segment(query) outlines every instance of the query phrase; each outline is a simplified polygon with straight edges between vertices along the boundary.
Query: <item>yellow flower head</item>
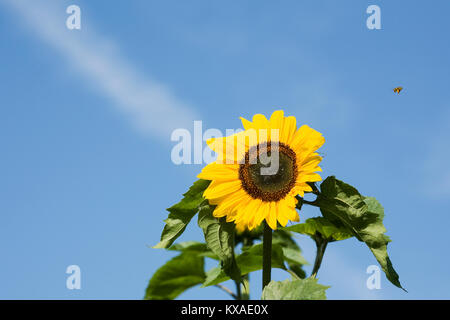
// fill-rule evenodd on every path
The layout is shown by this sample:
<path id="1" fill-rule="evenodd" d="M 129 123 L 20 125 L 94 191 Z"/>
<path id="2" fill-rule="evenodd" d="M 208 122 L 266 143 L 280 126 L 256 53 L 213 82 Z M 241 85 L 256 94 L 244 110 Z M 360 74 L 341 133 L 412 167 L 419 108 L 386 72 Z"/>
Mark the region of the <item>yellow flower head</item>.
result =
<path id="1" fill-rule="evenodd" d="M 277 229 L 277 222 L 284 227 L 288 221 L 300 221 L 296 209 L 297 195 L 304 196 L 304 192 L 313 191 L 307 183 L 321 181 L 321 176 L 315 172 L 321 171 L 319 164 L 322 159 L 315 151 L 323 145 L 325 139 L 321 134 L 308 126 L 304 125 L 297 129 L 295 116 L 285 117 L 282 109 L 273 113 L 269 121 L 264 115 L 255 114 L 252 121 L 241 118 L 245 130 L 228 137 L 211 139 L 207 141 L 208 146 L 218 154 L 217 160 L 204 167 L 198 178 L 212 181 L 203 195 L 212 205 L 216 205 L 213 215 L 218 218 L 225 217 L 228 222 L 234 221 L 238 231 L 251 230 L 257 227 L 265 220 L 272 229 Z"/>

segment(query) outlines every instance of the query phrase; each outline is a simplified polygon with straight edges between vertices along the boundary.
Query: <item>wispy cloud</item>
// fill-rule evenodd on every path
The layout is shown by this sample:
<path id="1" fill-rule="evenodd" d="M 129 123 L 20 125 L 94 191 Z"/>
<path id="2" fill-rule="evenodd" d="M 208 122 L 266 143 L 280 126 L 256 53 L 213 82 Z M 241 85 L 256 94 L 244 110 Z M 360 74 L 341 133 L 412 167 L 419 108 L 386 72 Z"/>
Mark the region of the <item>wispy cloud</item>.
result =
<path id="1" fill-rule="evenodd" d="M 22 22 L 42 41 L 54 49 L 65 58 L 71 68 L 77 71 L 84 81 L 88 82 L 97 93 L 109 99 L 113 105 L 129 118 L 134 126 L 145 135 L 156 136 L 166 139 L 172 130 L 179 127 L 190 127 L 194 119 L 198 118 L 191 107 L 175 96 L 169 87 L 139 72 L 138 67 L 129 62 L 114 49 L 118 46 L 94 31 L 90 22 L 89 30 L 70 31 L 65 26 L 65 20 L 67 16 L 61 2 L 53 2 L 38 0 L 29 1 L 21 0 L 0 0 L 0 2 L 17 14 Z"/>

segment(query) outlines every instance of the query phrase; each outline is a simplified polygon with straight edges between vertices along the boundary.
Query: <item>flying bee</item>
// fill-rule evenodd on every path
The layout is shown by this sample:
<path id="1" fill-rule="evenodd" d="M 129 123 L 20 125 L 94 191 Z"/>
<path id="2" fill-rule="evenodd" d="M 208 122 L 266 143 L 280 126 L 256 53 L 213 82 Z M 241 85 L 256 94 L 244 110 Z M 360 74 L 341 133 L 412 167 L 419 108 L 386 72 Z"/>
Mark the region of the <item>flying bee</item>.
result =
<path id="1" fill-rule="evenodd" d="M 400 93 L 403 88 L 404 87 L 399 86 L 399 87 L 394 88 L 393 91 L 398 94 Z"/>

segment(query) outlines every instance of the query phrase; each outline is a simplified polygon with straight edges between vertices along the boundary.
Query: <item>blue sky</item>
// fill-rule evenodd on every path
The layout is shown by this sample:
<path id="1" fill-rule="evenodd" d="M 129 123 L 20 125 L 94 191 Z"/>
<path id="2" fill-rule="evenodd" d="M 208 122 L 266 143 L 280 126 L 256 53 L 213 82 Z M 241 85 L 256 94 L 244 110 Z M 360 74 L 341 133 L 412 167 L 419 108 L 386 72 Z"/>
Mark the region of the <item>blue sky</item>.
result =
<path id="1" fill-rule="evenodd" d="M 377 262 L 365 246 L 353 239 L 329 245 L 319 276 L 321 283 L 333 286 L 328 291 L 329 299 L 449 299 L 448 236 L 450 198 L 449 139 L 450 114 L 448 16 L 450 9 L 449 1 L 349 1 L 234 1 L 84 1 L 0 0 L 0 237 L 0 299 L 141 299 L 152 273 L 174 254 L 146 247 L 157 243 L 167 214 L 164 209 L 177 202 L 201 169 L 202 165 L 174 165 L 169 157 L 173 145 L 169 132 L 178 127 L 192 129 L 192 120 L 202 120 L 204 128 L 240 128 L 239 116 L 250 118 L 256 113 L 270 114 L 281 107 L 299 123 L 309 125 L 325 135 L 323 175 L 334 175 L 357 187 L 365 195 L 376 197 L 386 209 L 385 225 L 393 241 L 387 248 L 407 294 L 382 277 L 381 290 L 366 289 L 366 267 Z M 220 299 L 229 298 L 216 288 L 194 288 L 179 296 L 186 299 Z M 65 25 L 67 5 L 79 4 L 82 14 L 82 30 L 68 30 Z M 66 290 L 66 266 L 79 264 L 82 274 L 82 290 Z M 366 8 L 372 4 L 380 5 L 382 30 L 368 30 Z M 308 238 L 297 238 L 310 262 L 314 257 L 314 246 Z M 194 222 L 180 240 L 201 240 L 202 235 Z M 260 273 L 254 273 L 253 298 L 258 298 Z M 319 214 L 311 208 L 302 212 L 302 219 Z M 399 96 L 391 92 L 398 84 L 405 88 Z M 276 271 L 273 278 L 282 280 L 286 275 Z"/>

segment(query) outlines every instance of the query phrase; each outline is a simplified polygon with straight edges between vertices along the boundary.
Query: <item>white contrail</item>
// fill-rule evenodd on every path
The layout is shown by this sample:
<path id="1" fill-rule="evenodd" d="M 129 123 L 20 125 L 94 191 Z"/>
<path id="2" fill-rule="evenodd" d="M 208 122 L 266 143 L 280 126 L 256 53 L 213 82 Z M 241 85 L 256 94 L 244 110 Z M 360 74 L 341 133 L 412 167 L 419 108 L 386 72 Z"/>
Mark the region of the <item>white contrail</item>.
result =
<path id="1" fill-rule="evenodd" d="M 114 106 L 127 115 L 138 130 L 143 133 L 167 139 L 174 128 L 190 128 L 193 120 L 198 118 L 189 106 L 175 97 L 168 87 L 152 79 L 147 75 L 140 74 L 135 66 L 118 54 L 114 44 L 106 40 L 92 29 L 92 23 L 89 23 L 89 28 L 83 29 L 83 21 L 81 30 L 67 30 L 65 22 L 68 15 L 60 2 L 35 0 L 0 0 L 4 4 L 15 12 L 38 38 L 59 52 L 68 62 L 70 67 L 76 70 L 97 92 L 110 99 Z"/>

